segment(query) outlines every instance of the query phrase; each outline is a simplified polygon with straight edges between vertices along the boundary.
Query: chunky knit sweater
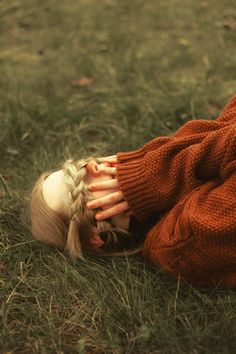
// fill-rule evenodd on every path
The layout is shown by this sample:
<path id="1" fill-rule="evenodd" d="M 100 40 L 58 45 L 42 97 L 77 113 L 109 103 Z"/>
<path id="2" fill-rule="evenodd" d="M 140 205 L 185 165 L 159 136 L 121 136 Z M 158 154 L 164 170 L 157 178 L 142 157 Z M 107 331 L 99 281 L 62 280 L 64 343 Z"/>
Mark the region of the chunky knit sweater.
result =
<path id="1" fill-rule="evenodd" d="M 154 139 L 136 151 L 119 153 L 117 167 L 119 184 L 125 198 L 138 221 L 144 222 L 155 215 L 158 221 L 151 227 L 146 236 L 142 254 L 156 264 L 162 267 L 175 276 L 194 284 L 207 285 L 218 283 L 226 285 L 236 285 L 236 95 L 226 107 L 221 115 L 216 121 L 204 120 L 194 120 L 187 123 L 172 136 L 160 137 Z"/>

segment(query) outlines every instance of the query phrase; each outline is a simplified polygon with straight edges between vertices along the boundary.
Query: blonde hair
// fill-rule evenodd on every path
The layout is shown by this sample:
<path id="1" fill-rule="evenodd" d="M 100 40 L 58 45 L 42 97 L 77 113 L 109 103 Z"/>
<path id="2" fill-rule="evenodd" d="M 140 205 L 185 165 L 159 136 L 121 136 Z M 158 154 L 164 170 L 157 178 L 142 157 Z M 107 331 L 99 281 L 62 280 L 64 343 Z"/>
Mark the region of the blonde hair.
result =
<path id="1" fill-rule="evenodd" d="M 92 159 L 89 159 L 73 160 L 71 159 L 66 161 L 63 166 L 63 170 L 65 178 L 65 183 L 68 191 L 66 201 L 66 207 L 64 212 L 59 214 L 48 206 L 43 197 L 42 189 L 44 181 L 52 172 L 46 172 L 41 175 L 34 186 L 31 194 L 30 205 L 30 218 L 31 230 L 35 238 L 40 240 L 49 245 L 54 246 L 66 252 L 71 256 L 83 259 L 83 253 L 95 253 L 105 255 L 115 255 L 134 254 L 140 251 L 142 247 L 135 247 L 132 243 L 132 235 L 125 230 L 114 227 L 114 222 L 119 220 L 121 216 L 119 215 L 105 221 L 96 221 L 95 216 L 96 210 L 91 210 L 86 207 L 86 203 L 93 198 L 88 189 L 86 181 L 87 172 L 86 167 L 87 163 Z M 93 239 L 99 237 L 103 245 L 99 247 L 94 246 Z M 95 159 L 99 163 L 99 159 Z"/>

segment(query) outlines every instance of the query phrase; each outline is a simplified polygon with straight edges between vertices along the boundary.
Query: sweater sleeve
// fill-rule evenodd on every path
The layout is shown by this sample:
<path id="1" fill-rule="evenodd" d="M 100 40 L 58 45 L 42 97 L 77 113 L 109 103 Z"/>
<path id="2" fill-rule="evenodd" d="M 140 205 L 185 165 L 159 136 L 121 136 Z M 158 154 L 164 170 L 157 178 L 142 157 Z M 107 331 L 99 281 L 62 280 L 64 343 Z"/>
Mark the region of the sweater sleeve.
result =
<path id="1" fill-rule="evenodd" d="M 195 188 L 210 180 L 219 179 L 223 179 L 235 169 L 236 139 L 236 96 L 216 121 L 198 120 L 190 121 L 177 131 L 175 135 L 168 137 L 159 137 L 151 141 L 136 151 L 123 153 L 118 153 L 118 165 L 117 167 L 119 184 L 125 198 L 136 217 L 141 221 L 143 221 L 155 213 L 163 213 L 169 210 L 185 195 Z"/>

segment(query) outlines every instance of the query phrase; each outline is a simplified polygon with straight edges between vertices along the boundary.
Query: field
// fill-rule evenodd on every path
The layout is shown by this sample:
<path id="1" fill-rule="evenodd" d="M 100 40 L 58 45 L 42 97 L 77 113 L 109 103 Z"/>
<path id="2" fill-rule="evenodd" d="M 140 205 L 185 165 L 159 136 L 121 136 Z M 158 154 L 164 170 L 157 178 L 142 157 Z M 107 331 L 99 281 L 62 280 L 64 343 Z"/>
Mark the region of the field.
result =
<path id="1" fill-rule="evenodd" d="M 57 168 L 67 157 L 102 156 L 135 149 L 157 135 L 169 135 L 188 120 L 201 118 L 212 119 L 218 116 L 226 103 L 236 91 L 236 13 L 234 0 L 215 1 L 211 0 L 66 0 L 0 0 L 0 307 L 0 354 L 73 354 L 77 353 L 116 354 L 224 354 L 235 353 L 236 337 L 236 294 L 233 288 L 204 288 L 181 284 L 163 271 L 153 266 L 138 256 L 126 258 L 86 258 L 85 262 L 80 261 L 72 262 L 65 255 L 34 240 L 22 219 L 26 211 L 30 190 L 36 178 L 45 170 Z"/>

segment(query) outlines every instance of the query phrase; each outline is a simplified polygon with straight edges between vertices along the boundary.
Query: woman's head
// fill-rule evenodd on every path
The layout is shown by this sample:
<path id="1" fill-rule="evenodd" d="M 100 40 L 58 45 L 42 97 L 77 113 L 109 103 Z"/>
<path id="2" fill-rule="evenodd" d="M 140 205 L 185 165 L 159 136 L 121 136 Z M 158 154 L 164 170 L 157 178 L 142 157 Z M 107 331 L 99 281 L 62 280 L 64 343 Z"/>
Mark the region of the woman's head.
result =
<path id="1" fill-rule="evenodd" d="M 122 229 L 117 225 L 121 225 L 125 215 L 115 216 L 111 220 L 103 221 L 96 221 L 95 214 L 97 211 L 88 209 L 85 204 L 96 196 L 88 190 L 88 186 L 95 178 L 86 171 L 86 166 L 90 159 L 76 161 L 72 160 L 67 160 L 64 164 L 62 169 L 54 172 L 46 172 L 39 178 L 34 187 L 32 192 L 30 204 L 30 215 L 32 232 L 35 237 L 48 244 L 68 252 L 71 256 L 82 257 L 82 251 L 86 253 L 93 252 L 102 253 L 123 251 L 131 246 L 130 242 L 131 238 L 126 230 Z M 97 178 L 105 179 L 112 178 L 111 176 L 101 176 Z"/>

